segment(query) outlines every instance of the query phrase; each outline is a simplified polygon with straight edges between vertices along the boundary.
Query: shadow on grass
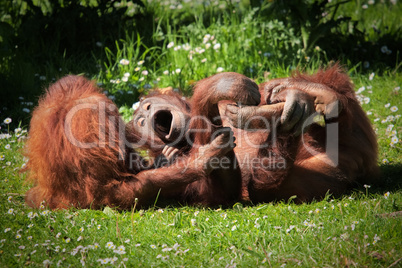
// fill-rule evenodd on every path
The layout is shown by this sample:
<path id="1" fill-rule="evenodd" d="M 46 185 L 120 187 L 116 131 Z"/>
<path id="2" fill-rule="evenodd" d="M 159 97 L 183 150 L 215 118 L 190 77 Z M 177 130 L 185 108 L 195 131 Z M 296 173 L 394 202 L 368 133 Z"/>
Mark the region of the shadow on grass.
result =
<path id="1" fill-rule="evenodd" d="M 394 164 L 382 165 L 380 167 L 381 175 L 377 183 L 370 185 L 369 194 L 377 194 L 382 195 L 388 191 L 392 193 L 396 192 L 402 189 L 402 163 L 398 163 Z M 210 206 L 207 207 L 199 205 L 191 205 L 172 199 L 158 199 L 153 204 L 136 209 L 142 209 L 147 210 L 158 209 L 190 207 L 204 209 L 216 209 L 220 208 L 225 209 L 233 209 L 237 210 L 244 207 L 252 207 L 260 205 L 264 203 L 258 203 L 239 201 L 233 204 Z M 364 185 L 356 185 L 356 186 L 340 195 L 334 196 L 332 194 L 328 194 L 323 198 L 314 200 L 310 202 L 296 203 L 300 205 L 307 204 L 324 200 L 337 199 L 341 199 L 356 193 L 361 193 L 365 194 L 367 190 Z M 293 196 L 288 200 L 279 200 L 265 203 L 266 204 L 277 204 L 282 203 L 291 204 L 295 204 Z M 15 198 L 19 200 L 21 203 L 25 203 L 23 194 L 18 194 Z M 394 211 L 400 211 L 402 208 L 398 206 L 394 207 Z M 99 210 L 103 210 L 106 208 L 104 207 Z M 77 210 L 77 208 L 72 208 L 73 210 Z"/>
<path id="2" fill-rule="evenodd" d="M 402 189 L 402 163 L 398 163 L 394 164 L 380 165 L 380 170 L 381 174 L 379 180 L 375 183 L 370 184 L 370 188 L 368 192 L 371 194 L 378 194 L 382 195 L 387 192 L 394 192 L 398 191 Z M 325 199 L 342 199 L 343 197 L 352 195 L 354 193 L 366 193 L 366 187 L 362 184 L 356 186 L 340 195 L 334 196 L 330 194 L 321 199 L 316 199 L 310 202 L 299 203 L 300 205 L 313 202 L 318 202 Z M 198 207 L 197 205 L 190 205 L 181 203 L 176 200 L 159 200 L 153 205 L 143 209 L 160 208 L 166 208 L 170 207 L 177 208 L 185 206 Z M 241 206 L 256 206 L 264 203 L 238 202 L 233 205 L 217 206 L 213 206 L 208 208 L 214 209 L 218 208 L 227 209 L 234 208 L 241 203 Z M 293 203 L 293 197 L 288 200 L 280 200 L 269 202 L 274 204 L 277 203 Z"/>
<path id="3" fill-rule="evenodd" d="M 402 163 L 397 163 L 393 164 L 381 165 L 380 168 L 381 173 L 380 178 L 378 182 L 372 185 L 370 189 L 370 193 L 383 193 L 387 191 L 393 192 L 402 189 Z"/>

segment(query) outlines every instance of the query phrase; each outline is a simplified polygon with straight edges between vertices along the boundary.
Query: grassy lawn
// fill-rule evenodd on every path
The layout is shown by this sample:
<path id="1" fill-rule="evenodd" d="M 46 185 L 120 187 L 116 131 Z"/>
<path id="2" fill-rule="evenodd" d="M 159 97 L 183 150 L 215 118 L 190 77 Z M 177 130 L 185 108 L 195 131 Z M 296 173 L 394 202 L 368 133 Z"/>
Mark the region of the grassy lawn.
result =
<path id="1" fill-rule="evenodd" d="M 302 38 L 280 21 L 264 19 L 257 9 L 245 8 L 243 1 L 232 7 L 237 12 L 227 12 L 220 5 L 217 13 L 198 5 L 194 8 L 185 0 L 182 8 L 168 8 L 173 2 L 160 7 L 151 1 L 148 6 L 159 19 L 153 27 L 155 43 L 150 46 L 142 37 L 127 33 L 125 38 L 115 41 L 113 46 L 103 47 L 103 57 L 97 60 L 96 71 L 88 71 L 85 64 L 76 66 L 66 58 L 63 67 L 43 65 L 30 77 L 36 89 L 31 93 L 18 87 L 10 92 L 8 102 L 1 103 L 0 124 L 0 267 L 43 266 L 73 266 L 163 267 L 168 266 L 209 267 L 399 267 L 402 263 L 402 209 L 402 102 L 401 93 L 402 77 L 398 60 L 391 67 L 378 59 L 394 56 L 398 51 L 389 44 L 385 50 L 380 37 L 370 30 L 366 38 L 377 39 L 375 52 L 366 52 L 360 47 L 356 54 L 368 53 L 366 58 L 357 63 L 343 59 L 363 108 L 367 113 L 378 136 L 379 150 L 378 164 L 382 167 L 381 183 L 377 185 L 364 185 L 341 198 L 335 199 L 329 196 L 324 200 L 296 206 L 292 201 L 266 204 L 237 204 L 230 208 L 206 208 L 175 205 L 163 206 L 158 204 L 146 210 L 119 212 L 107 207 L 103 210 L 85 210 L 49 211 L 46 207 L 35 211 L 24 204 L 24 195 L 31 185 L 24 183 L 25 176 L 21 171 L 27 160 L 22 155 L 28 128 L 30 114 L 43 87 L 64 74 L 81 72 L 98 81 L 110 98 L 116 102 L 124 119 L 128 120 L 133 112 L 132 105 L 143 94 L 147 94 L 151 88 L 172 86 L 179 89 L 186 95 L 191 95 L 191 87 L 195 81 L 221 71 L 233 71 L 245 74 L 259 83 L 267 79 L 287 76 L 297 68 L 313 72 L 333 59 L 317 42 L 311 51 L 303 51 Z M 359 20 L 359 30 L 368 29 L 373 25 L 391 35 L 396 34 L 402 23 L 399 14 L 402 5 L 369 4 L 372 1 L 352 1 L 337 11 Z M 179 27 L 173 26 L 189 18 L 195 21 Z M 381 16 L 374 12 L 376 8 L 381 11 Z"/>

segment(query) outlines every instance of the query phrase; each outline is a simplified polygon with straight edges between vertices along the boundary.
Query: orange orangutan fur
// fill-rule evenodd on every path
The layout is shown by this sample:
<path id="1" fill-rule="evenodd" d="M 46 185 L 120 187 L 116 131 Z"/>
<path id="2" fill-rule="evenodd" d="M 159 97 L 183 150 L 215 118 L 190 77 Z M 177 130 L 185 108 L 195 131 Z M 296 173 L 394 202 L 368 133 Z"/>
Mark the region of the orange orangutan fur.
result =
<path id="1" fill-rule="evenodd" d="M 143 165 L 144 161 L 132 148 L 131 143 L 135 143 L 139 137 L 127 127 L 121 119 L 117 108 L 114 103 L 101 93 L 94 83 L 81 76 L 66 76 L 50 86 L 45 95 L 40 99 L 38 107 L 34 110 L 30 125 L 29 136 L 26 146 L 26 155 L 29 159 L 26 168 L 28 174 L 27 179 L 35 185 L 26 193 L 26 203 L 33 207 L 40 207 L 42 203 L 52 209 L 75 207 L 80 208 L 98 208 L 104 206 L 112 206 L 121 209 L 128 209 L 135 205 L 138 207 L 155 202 L 160 192 L 166 196 L 176 196 L 182 202 L 182 193 L 188 185 L 206 177 L 210 171 L 205 168 L 210 159 L 226 154 L 230 147 L 219 146 L 225 141 L 224 136 L 220 136 L 210 144 L 202 147 L 202 154 L 195 154 L 188 156 L 173 166 L 161 167 L 157 169 L 150 169 Z"/>
<path id="2" fill-rule="evenodd" d="M 376 136 L 368 119 L 357 100 L 350 79 L 338 64 L 326 69 L 322 69 L 311 75 L 299 72 L 289 78 L 271 80 L 258 86 L 245 76 L 233 73 L 223 73 L 203 79 L 196 84 L 191 102 L 192 114 L 207 114 L 212 121 L 211 125 L 202 120 L 191 120 L 191 126 L 197 129 L 206 129 L 207 135 L 198 137 L 194 142 L 201 144 L 209 142 L 210 134 L 222 126 L 221 116 L 226 112 L 217 105 L 218 101 L 228 100 L 253 105 L 253 100 L 249 95 L 249 91 L 259 90 L 261 97 L 259 107 L 267 107 L 266 111 L 273 111 L 269 115 L 273 117 L 282 111 L 279 104 L 286 102 L 286 93 L 290 90 L 298 91 L 304 99 L 299 101 L 314 102 L 317 111 L 320 105 L 329 106 L 331 101 L 338 101 L 339 111 L 332 116 L 324 113 L 326 117 L 324 126 L 315 123 L 304 129 L 303 135 L 295 134 L 294 130 L 282 131 L 280 125 L 275 133 L 270 129 L 262 129 L 258 131 L 250 131 L 230 125 L 236 138 L 235 162 L 241 168 L 242 178 L 242 201 L 267 202 L 277 200 L 286 200 L 295 196 L 294 202 L 303 202 L 322 198 L 328 193 L 339 195 L 350 189 L 357 184 L 371 183 L 378 178 L 377 151 Z M 327 139 L 331 133 L 326 131 L 335 125 L 338 140 L 334 141 L 338 151 L 334 164 L 326 153 Z M 273 90 L 280 88 L 275 98 Z"/>
<path id="3" fill-rule="evenodd" d="M 377 162 L 378 149 L 376 136 L 369 120 L 356 98 L 351 80 L 338 64 L 328 68 L 322 69 L 311 75 L 300 72 L 289 78 L 281 79 L 274 79 L 259 86 L 262 97 L 260 106 L 271 102 L 270 97 L 272 91 L 268 90 L 272 84 L 283 85 L 282 94 L 292 88 L 308 94 L 315 101 L 316 109 L 319 105 L 319 98 L 338 101 L 338 110 L 332 115 L 325 115 L 325 126 L 317 124 L 311 124 L 309 128 L 304 131 L 303 135 L 296 137 L 290 133 L 278 134 L 279 152 L 286 159 L 287 167 L 283 172 L 261 168 L 253 169 L 246 169 L 242 171 L 244 177 L 250 178 L 247 185 L 250 199 L 255 202 L 261 202 L 286 199 L 296 195 L 296 202 L 308 201 L 323 198 L 327 192 L 338 195 L 350 189 L 358 183 L 367 184 L 374 182 L 379 176 L 379 168 Z M 333 142 L 337 151 L 333 164 L 326 150 L 326 145 Z M 235 151 L 238 158 L 242 158 L 247 152 L 247 148 L 237 147 Z M 270 149 L 259 149 L 254 156 L 266 155 Z M 335 131 L 338 140 L 328 140 Z"/>

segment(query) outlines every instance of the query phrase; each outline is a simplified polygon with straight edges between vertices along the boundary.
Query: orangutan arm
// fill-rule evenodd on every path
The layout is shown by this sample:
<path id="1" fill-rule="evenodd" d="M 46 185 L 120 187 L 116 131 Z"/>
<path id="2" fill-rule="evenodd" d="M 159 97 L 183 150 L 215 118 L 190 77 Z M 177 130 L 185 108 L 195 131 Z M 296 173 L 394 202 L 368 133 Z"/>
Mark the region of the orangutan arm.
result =
<path id="1" fill-rule="evenodd" d="M 299 74 L 299 77 L 291 78 L 274 79 L 274 80 L 264 83 L 260 84 L 260 91 L 265 102 L 268 103 L 276 102 L 283 99 L 286 94 L 285 92 L 289 90 L 298 90 L 303 92 L 309 95 L 313 99 L 315 111 L 321 114 L 333 117 L 338 115 L 342 108 L 341 102 L 338 101 L 339 97 L 336 91 L 331 88 L 324 83 L 320 83 L 313 81 L 304 80 L 303 76 Z"/>
<path id="2" fill-rule="evenodd" d="M 300 134 L 302 125 L 306 118 L 311 115 L 313 107 L 311 98 L 306 94 L 298 90 L 289 90 L 282 92 L 282 98 L 278 99 L 274 104 L 268 104 L 257 106 L 237 106 L 232 104 L 228 104 L 225 109 L 225 113 L 234 127 L 250 130 L 255 129 L 268 129 L 273 127 L 280 126 L 280 131 L 291 132 L 296 135 Z"/>
<path id="3" fill-rule="evenodd" d="M 213 166 L 209 165 L 211 160 L 218 159 L 233 149 L 233 144 L 229 142 L 232 136 L 232 132 L 226 131 L 216 137 L 211 143 L 199 147 L 196 152 L 191 154 L 187 157 L 176 159 L 173 164 L 167 167 L 163 167 L 156 169 L 142 171 L 122 181 L 113 181 L 104 187 L 106 194 L 102 203 L 111 206 L 116 206 L 122 209 L 130 208 L 134 204 L 140 206 L 150 204 L 155 201 L 159 192 L 165 195 L 172 193 L 176 193 L 178 189 L 182 189 L 191 183 L 205 177 L 213 171 Z"/>

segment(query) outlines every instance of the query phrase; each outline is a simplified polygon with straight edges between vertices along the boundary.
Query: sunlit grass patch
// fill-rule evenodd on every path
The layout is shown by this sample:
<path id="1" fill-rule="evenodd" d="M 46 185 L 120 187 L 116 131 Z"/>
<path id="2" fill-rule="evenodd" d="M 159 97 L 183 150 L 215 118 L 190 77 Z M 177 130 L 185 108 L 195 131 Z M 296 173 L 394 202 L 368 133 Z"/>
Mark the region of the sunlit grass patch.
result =
<path id="1" fill-rule="evenodd" d="M 245 206 L 238 204 L 232 209 L 208 209 L 189 207 L 152 209 L 134 212 L 112 212 L 108 209 L 104 211 L 83 210 L 55 211 L 51 212 L 45 209 L 34 211 L 25 208 L 21 200 L 8 201 L 2 196 L 2 204 L 0 258 L 2 263 L 18 266 L 24 264 L 40 265 L 44 262 L 67 265 L 123 264 L 133 266 L 144 265 L 197 266 L 258 265 L 262 264 L 276 266 L 284 265 L 321 266 L 342 266 L 345 262 L 363 265 L 386 265 L 398 260 L 401 218 L 393 217 L 389 212 L 395 210 L 394 206 L 402 201 L 400 193 L 374 194 L 358 192 L 342 199 L 330 199 L 303 205 L 295 205 L 291 203 L 265 204 L 253 206 Z"/>

